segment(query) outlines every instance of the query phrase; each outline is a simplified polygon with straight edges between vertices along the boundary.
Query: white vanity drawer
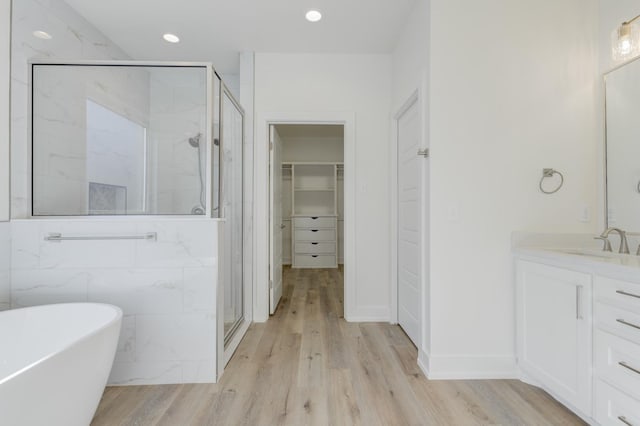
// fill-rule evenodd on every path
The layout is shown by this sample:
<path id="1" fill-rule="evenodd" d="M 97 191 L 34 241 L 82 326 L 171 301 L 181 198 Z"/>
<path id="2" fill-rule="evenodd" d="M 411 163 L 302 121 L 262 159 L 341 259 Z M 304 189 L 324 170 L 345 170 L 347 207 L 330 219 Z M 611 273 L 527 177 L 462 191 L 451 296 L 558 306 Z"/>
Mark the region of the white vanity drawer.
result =
<path id="1" fill-rule="evenodd" d="M 314 255 L 296 254 L 294 263 L 295 267 L 302 268 L 333 268 L 337 267 L 337 259 L 335 255 Z"/>
<path id="2" fill-rule="evenodd" d="M 594 317 L 596 326 L 604 330 L 632 341 L 636 343 L 640 344 L 640 314 L 614 306 L 599 302 L 595 302 L 595 313 Z"/>
<path id="3" fill-rule="evenodd" d="M 611 425 L 616 426 L 632 425 L 635 426 L 640 425 L 640 402 L 604 382 L 600 380 L 596 380 L 595 385 L 595 394 L 594 405 L 595 419 L 600 425 L 605 426 Z"/>
<path id="4" fill-rule="evenodd" d="M 296 242 L 295 247 L 295 253 L 302 254 L 329 254 L 336 255 L 336 244 L 332 242 Z"/>
<path id="5" fill-rule="evenodd" d="M 597 329 L 596 329 L 594 341 L 594 365 L 597 376 L 634 397 L 640 399 L 640 345 Z"/>
<path id="6" fill-rule="evenodd" d="M 640 284 L 627 282 L 614 279 L 596 276 L 594 282 L 594 296 L 596 301 L 604 301 L 608 303 L 613 303 L 626 306 L 632 310 L 640 313 Z"/>
<path id="7" fill-rule="evenodd" d="M 327 217 L 311 216 L 309 217 L 293 217 L 295 228 L 311 228 L 315 229 L 320 228 L 336 228 L 336 217 Z"/>
<path id="8" fill-rule="evenodd" d="M 309 241 L 313 242 L 336 241 L 336 229 L 296 229 L 294 234 L 296 241 Z"/>

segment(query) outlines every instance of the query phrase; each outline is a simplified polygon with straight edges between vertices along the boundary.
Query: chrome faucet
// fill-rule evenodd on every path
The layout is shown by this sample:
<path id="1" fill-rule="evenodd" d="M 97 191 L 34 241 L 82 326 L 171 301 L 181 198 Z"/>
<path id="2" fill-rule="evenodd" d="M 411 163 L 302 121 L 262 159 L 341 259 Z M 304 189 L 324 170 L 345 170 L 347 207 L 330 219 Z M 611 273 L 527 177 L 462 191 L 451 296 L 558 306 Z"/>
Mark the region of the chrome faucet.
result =
<path id="1" fill-rule="evenodd" d="M 619 253 L 628 254 L 630 253 L 626 236 L 626 232 L 618 228 L 613 227 L 609 227 L 598 237 L 594 237 L 597 239 L 601 239 L 606 242 L 603 251 L 611 251 L 611 246 L 608 240 L 608 237 L 611 232 L 617 232 L 620 237 L 620 246 L 618 251 Z"/>

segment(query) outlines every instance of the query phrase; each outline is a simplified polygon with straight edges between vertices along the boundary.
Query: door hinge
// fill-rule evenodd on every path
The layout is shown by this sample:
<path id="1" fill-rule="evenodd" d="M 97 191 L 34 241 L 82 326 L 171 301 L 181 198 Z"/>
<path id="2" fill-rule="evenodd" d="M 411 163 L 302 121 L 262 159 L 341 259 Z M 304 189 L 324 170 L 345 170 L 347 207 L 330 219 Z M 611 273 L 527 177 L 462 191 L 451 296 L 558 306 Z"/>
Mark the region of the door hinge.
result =
<path id="1" fill-rule="evenodd" d="M 272 151 L 273 149 L 273 142 L 269 142 L 269 150 Z"/>
<path id="2" fill-rule="evenodd" d="M 269 289 L 273 289 L 273 282 L 271 279 L 269 282 Z"/>
<path id="3" fill-rule="evenodd" d="M 419 156 L 423 156 L 424 158 L 428 158 L 429 156 L 429 149 L 427 148 L 423 149 L 418 150 L 418 154 Z"/>

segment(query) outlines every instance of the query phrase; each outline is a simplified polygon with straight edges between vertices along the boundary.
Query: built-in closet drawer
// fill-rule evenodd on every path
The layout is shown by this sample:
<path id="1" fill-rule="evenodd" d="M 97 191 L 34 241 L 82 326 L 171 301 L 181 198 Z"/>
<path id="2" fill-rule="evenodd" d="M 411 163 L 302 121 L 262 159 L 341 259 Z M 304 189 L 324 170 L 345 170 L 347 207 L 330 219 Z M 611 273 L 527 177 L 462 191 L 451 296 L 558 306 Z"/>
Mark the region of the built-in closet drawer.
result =
<path id="1" fill-rule="evenodd" d="M 332 242 L 295 242 L 295 252 L 299 254 L 336 254 L 336 244 Z"/>
<path id="2" fill-rule="evenodd" d="M 329 241 L 336 241 L 336 229 L 295 229 L 295 240 L 298 241 L 322 242 Z"/>
<path id="3" fill-rule="evenodd" d="M 295 254 L 295 266 L 303 268 L 335 268 L 337 264 L 337 260 L 335 255 L 321 255 L 299 254 Z"/>
<path id="4" fill-rule="evenodd" d="M 640 344 L 640 313 L 634 312 L 601 302 L 596 302 L 594 316 L 596 328 L 597 327 L 616 335 Z"/>
<path id="5" fill-rule="evenodd" d="M 320 228 L 334 228 L 336 220 L 334 217 L 325 217 L 311 216 L 309 217 L 297 217 L 293 218 L 294 222 L 294 226 L 297 228 L 311 228 L 315 229 Z"/>
<path id="6" fill-rule="evenodd" d="M 640 284 L 634 283 L 598 276 L 595 277 L 594 294 L 595 300 L 601 302 L 610 303 L 627 307 L 635 311 L 640 312 Z"/>
<path id="7" fill-rule="evenodd" d="M 596 329 L 594 339 L 594 367 L 599 378 L 604 380 L 634 397 L 640 399 L 640 345 L 598 329 Z"/>
<path id="8" fill-rule="evenodd" d="M 640 425 L 640 401 L 635 399 L 601 380 L 596 380 L 595 385 L 595 404 L 594 408 L 596 421 L 603 426 L 618 426 L 631 425 L 635 426 Z"/>

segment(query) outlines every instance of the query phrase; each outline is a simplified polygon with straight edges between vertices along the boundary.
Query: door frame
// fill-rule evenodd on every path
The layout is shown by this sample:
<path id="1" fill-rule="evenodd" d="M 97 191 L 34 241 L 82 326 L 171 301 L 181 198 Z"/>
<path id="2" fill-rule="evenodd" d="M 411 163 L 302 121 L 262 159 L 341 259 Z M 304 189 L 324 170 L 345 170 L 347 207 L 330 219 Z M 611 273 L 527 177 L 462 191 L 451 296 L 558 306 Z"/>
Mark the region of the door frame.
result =
<path id="1" fill-rule="evenodd" d="M 393 116 L 391 123 L 390 165 L 391 169 L 390 190 L 391 199 L 390 208 L 391 225 L 390 229 L 391 239 L 391 263 L 390 292 L 389 296 L 390 304 L 390 323 L 398 325 L 398 239 L 399 235 L 398 228 L 399 224 L 398 209 L 399 202 L 398 185 L 398 146 L 399 142 L 398 133 L 399 128 L 398 121 L 412 106 L 417 105 L 421 119 L 421 139 L 423 148 L 427 146 L 426 129 L 424 115 L 425 108 L 420 89 L 415 89 Z M 421 263 L 421 322 L 420 326 L 421 348 L 417 348 L 421 351 L 428 347 L 429 335 L 427 331 L 428 325 L 428 307 L 425 302 L 428 291 L 429 255 L 429 241 L 426 237 L 429 222 L 422 213 L 421 234 L 421 248 L 422 252 Z M 420 173 L 422 180 L 421 206 L 422 212 L 426 212 L 428 208 L 429 189 L 426 180 L 426 168 L 422 165 Z"/>
<path id="2" fill-rule="evenodd" d="M 267 210 L 268 214 L 269 228 L 269 289 L 269 315 L 275 314 L 283 295 L 283 280 L 280 276 L 281 295 L 274 307 L 272 304 L 272 291 L 275 295 L 275 288 L 270 287 L 274 281 L 275 274 L 272 274 L 274 268 L 272 266 L 274 242 L 273 236 L 277 233 L 274 226 L 276 221 L 273 221 L 272 200 L 275 201 L 273 188 L 276 180 L 272 172 L 276 170 L 274 159 L 276 150 L 275 136 L 278 132 L 276 125 L 270 123 L 268 140 L 269 146 L 269 207 Z M 280 261 L 282 262 L 283 257 L 282 255 L 283 247 L 281 241 L 280 248 Z M 280 206 L 281 222 L 282 224 L 282 206 Z M 282 182 L 280 182 L 280 191 L 282 196 Z M 280 159 L 282 163 L 282 152 L 279 152 Z M 282 238 L 282 228 L 280 228 L 280 235 Z M 279 268 L 282 272 L 283 265 Z M 280 149 L 284 148 L 280 145 Z M 281 139 L 278 133 L 279 140 Z"/>
<path id="3" fill-rule="evenodd" d="M 344 129 L 344 162 L 345 166 L 344 183 L 344 219 L 345 223 L 344 240 L 344 315 L 347 322 L 355 311 L 356 290 L 355 245 L 356 182 L 355 113 L 349 112 L 317 112 L 313 113 L 297 112 L 275 112 L 258 114 L 255 127 L 254 198 L 254 224 L 256 247 L 254 262 L 254 269 L 256 276 L 254 283 L 253 318 L 254 322 L 266 322 L 269 317 L 269 275 L 270 261 L 269 246 L 270 226 L 269 222 L 270 176 L 269 125 L 301 124 L 320 125 L 342 125 Z"/>

